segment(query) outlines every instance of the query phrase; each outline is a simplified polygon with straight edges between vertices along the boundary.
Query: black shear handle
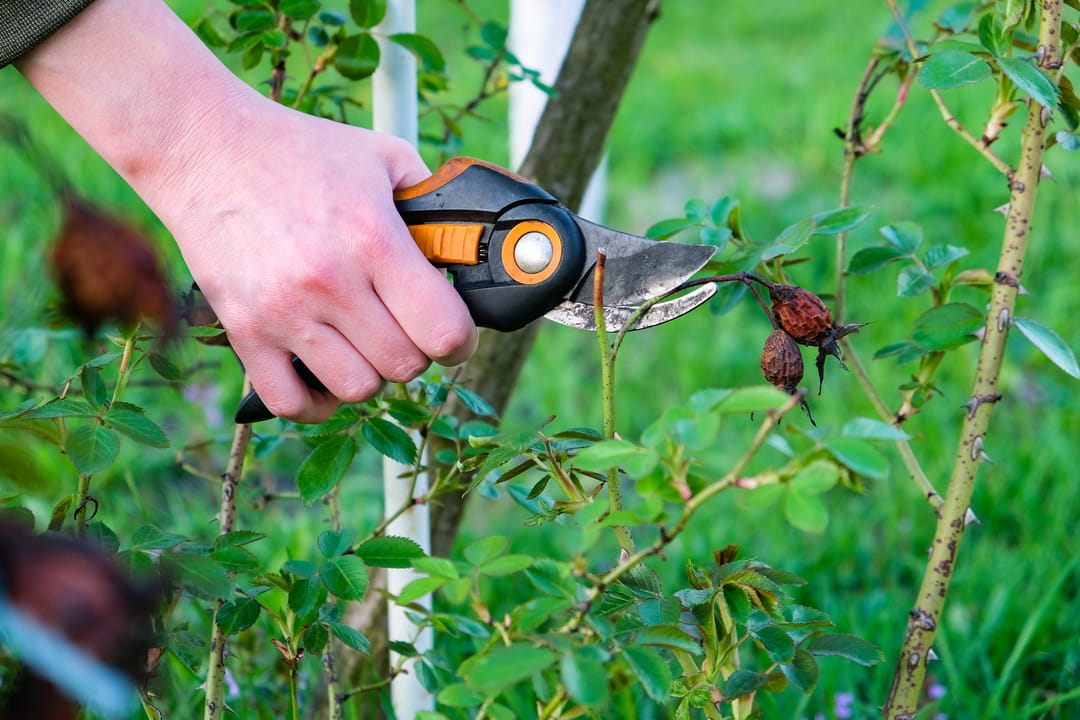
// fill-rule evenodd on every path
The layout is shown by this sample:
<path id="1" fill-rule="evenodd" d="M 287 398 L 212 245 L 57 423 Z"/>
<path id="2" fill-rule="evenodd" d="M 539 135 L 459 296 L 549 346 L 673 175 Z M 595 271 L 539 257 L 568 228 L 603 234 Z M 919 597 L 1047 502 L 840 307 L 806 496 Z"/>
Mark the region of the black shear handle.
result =
<path id="1" fill-rule="evenodd" d="M 395 192 L 394 202 L 415 242 L 433 265 L 446 268 L 476 325 L 506 332 L 520 329 L 560 304 L 581 281 L 586 271 L 585 241 L 573 215 L 546 191 L 503 168 L 473 158 L 452 158 L 425 181 Z M 234 420 L 238 423 L 252 423 L 275 417 L 253 390 L 241 402 Z M 325 387 L 297 357 L 293 359 L 294 368 L 309 387 L 324 391 Z"/>

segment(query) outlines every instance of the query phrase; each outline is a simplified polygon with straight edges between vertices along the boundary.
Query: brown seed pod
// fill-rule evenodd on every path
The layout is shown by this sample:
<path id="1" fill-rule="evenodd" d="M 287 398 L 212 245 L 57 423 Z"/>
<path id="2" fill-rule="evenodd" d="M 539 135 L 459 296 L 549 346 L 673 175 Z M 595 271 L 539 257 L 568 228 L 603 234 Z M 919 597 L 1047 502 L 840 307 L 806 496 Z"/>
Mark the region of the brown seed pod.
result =
<path id="1" fill-rule="evenodd" d="M 789 393 L 794 393 L 804 374 L 803 360 L 798 346 L 792 337 L 785 331 L 781 329 L 775 329 L 767 338 L 761 356 L 761 368 L 766 380 L 775 386 Z"/>
<path id="2" fill-rule="evenodd" d="M 820 346 L 829 339 L 833 324 L 830 310 L 817 295 L 801 287 L 779 284 L 773 284 L 768 287 L 774 315 L 780 325 L 799 345 Z"/>

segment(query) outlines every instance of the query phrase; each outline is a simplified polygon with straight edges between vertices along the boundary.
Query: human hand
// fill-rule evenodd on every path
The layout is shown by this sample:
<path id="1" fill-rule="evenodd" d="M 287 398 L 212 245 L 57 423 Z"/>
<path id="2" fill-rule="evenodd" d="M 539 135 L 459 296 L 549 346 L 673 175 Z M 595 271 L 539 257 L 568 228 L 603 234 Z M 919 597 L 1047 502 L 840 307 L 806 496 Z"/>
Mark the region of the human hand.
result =
<path id="1" fill-rule="evenodd" d="M 447 366 L 464 361 L 476 347 L 475 329 L 463 302 L 440 271 L 433 268 L 414 244 L 392 203 L 392 189 L 414 184 L 430 175 L 412 147 L 396 138 L 294 113 L 255 96 L 245 109 L 245 132 L 227 145 L 226 152 L 198 158 L 180 177 L 170 177 L 155 209 L 174 235 L 197 283 L 218 315 L 262 400 L 274 414 L 303 422 L 324 420 L 341 401 L 361 401 L 380 391 L 383 380 L 408 381 L 423 371 L 432 359 Z M 307 388 L 289 364 L 294 354 L 328 387 L 329 394 Z"/>
<path id="2" fill-rule="evenodd" d="M 430 175 L 413 148 L 402 140 L 294 112 L 270 101 L 234 77 L 161 0 L 98 0 L 16 65 L 43 95 L 132 186 L 175 236 L 192 274 L 222 322 L 259 395 L 274 414 L 305 423 L 328 418 L 340 400 L 359 401 L 375 395 L 384 380 L 407 381 L 422 372 L 432 360 L 448 365 L 464 361 L 476 347 L 476 330 L 465 306 L 443 274 L 428 263 L 408 234 L 392 203 L 392 189 L 413 184 Z M 290 365 L 294 354 L 328 387 L 329 394 L 307 389 Z"/>

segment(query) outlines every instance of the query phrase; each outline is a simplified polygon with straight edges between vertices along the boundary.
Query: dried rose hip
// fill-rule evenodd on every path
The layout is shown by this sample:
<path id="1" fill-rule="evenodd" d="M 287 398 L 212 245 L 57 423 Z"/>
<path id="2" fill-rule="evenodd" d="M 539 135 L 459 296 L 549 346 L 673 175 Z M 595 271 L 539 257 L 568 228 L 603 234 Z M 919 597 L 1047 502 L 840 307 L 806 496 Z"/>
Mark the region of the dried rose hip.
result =
<path id="1" fill-rule="evenodd" d="M 794 393 L 804 374 L 803 360 L 798 346 L 792 336 L 783 329 L 776 329 L 767 338 L 761 356 L 761 368 L 766 380 L 775 386 L 789 393 Z"/>
<path id="2" fill-rule="evenodd" d="M 799 344 L 817 347 L 819 352 L 815 362 L 819 376 L 819 387 L 823 383 L 825 359 L 830 355 L 836 357 L 843 369 L 843 358 L 837 341 L 863 327 L 865 322 L 840 326 L 834 324 L 829 309 L 817 295 L 800 287 L 769 282 L 768 287 L 775 321 Z"/>
<path id="3" fill-rule="evenodd" d="M 830 311 L 821 299 L 813 293 L 801 287 L 779 284 L 772 284 L 768 287 L 774 315 L 781 326 L 798 344 L 813 346 L 821 346 L 829 337 L 833 324 Z"/>

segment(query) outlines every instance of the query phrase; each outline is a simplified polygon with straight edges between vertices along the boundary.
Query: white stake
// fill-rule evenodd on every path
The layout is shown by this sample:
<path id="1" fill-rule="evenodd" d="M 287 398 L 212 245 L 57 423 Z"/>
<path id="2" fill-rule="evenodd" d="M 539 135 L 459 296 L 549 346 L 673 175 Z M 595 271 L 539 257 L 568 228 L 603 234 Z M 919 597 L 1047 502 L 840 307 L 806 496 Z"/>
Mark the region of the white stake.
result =
<path id="1" fill-rule="evenodd" d="M 526 68 L 539 71 L 541 81 L 548 85 L 554 85 L 584 5 L 584 0 L 512 0 L 508 44 L 515 55 Z M 511 164 L 516 170 L 524 160 L 531 146 L 536 126 L 549 96 L 528 82 L 515 82 L 510 85 L 509 96 L 510 150 Z M 606 192 L 606 157 L 592 177 L 580 209 L 580 215 L 596 222 L 602 222 L 604 199 Z"/>
<path id="2" fill-rule="evenodd" d="M 414 33 L 416 29 L 415 0 L 388 0 L 386 17 L 377 28 L 381 54 L 379 66 L 373 77 L 373 124 L 375 130 L 396 135 L 416 145 L 418 141 L 418 120 L 416 62 L 411 52 L 384 38 L 395 33 Z M 414 660 L 407 660 L 403 667 L 407 672 L 394 678 L 391 684 L 391 699 L 398 720 L 412 720 L 420 710 L 434 710 L 434 698 L 419 684 Z M 427 554 L 431 552 L 430 519 L 428 505 L 418 505 L 409 509 L 388 526 L 386 534 L 410 538 L 419 544 Z M 412 469 L 386 458 L 383 464 L 384 512 L 393 512 L 409 503 L 409 484 L 406 474 Z M 416 637 L 417 627 L 407 618 L 403 609 L 391 603 L 388 608 L 388 636 L 391 640 L 408 641 Z M 388 569 L 387 574 L 387 590 L 396 595 L 418 575 L 410 569 Z M 417 650 L 422 654 L 433 646 L 430 628 L 421 632 L 413 642 Z M 428 491 L 428 476 L 422 472 L 416 483 L 415 496 L 421 496 Z M 397 653 L 390 653 L 390 661 L 393 666 L 400 660 Z M 431 608 L 431 596 L 417 602 Z"/>

